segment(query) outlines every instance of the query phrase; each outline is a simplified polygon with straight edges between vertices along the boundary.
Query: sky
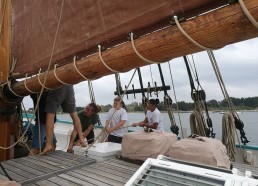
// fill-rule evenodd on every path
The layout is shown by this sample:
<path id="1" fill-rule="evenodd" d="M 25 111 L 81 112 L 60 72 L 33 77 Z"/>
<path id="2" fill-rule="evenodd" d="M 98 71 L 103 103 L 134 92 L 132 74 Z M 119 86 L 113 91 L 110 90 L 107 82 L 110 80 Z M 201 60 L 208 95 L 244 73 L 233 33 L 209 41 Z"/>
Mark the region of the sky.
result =
<path id="1" fill-rule="evenodd" d="M 258 38 L 253 39 L 229 45 L 221 49 L 214 51 L 215 56 L 223 79 L 227 90 L 230 97 L 243 98 L 258 96 Z M 188 76 L 183 58 L 181 56 L 180 58 L 176 58 L 166 63 L 161 64 L 161 66 L 166 85 L 170 85 L 171 90 L 167 92 L 175 103 L 175 96 L 173 92 L 172 86 L 171 73 L 172 75 L 177 101 L 193 102 L 190 95 L 191 90 Z M 206 93 L 206 100 L 215 99 L 219 101 L 223 100 L 224 98 L 220 88 L 211 64 L 206 51 L 188 55 L 188 57 L 193 65 L 192 59 L 193 57 L 196 68 L 200 84 Z M 96 103 L 100 105 L 112 104 L 114 97 L 115 97 L 114 92 L 116 89 L 115 75 L 109 75 L 96 80 L 92 81 Z M 162 86 L 157 64 L 140 67 L 142 76 L 144 89 L 146 88 L 149 82 L 157 82 L 157 86 Z M 76 106 L 84 106 L 90 102 L 88 83 L 86 81 L 74 85 L 76 102 Z M 127 86 L 133 74 L 134 70 L 124 73 L 120 73 L 121 84 L 123 88 Z M 142 96 L 141 94 L 136 94 L 136 99 L 134 99 L 133 95 L 124 96 L 123 100 L 127 104 L 134 102 L 141 102 Z M 129 89 L 132 89 L 132 84 L 134 84 L 135 89 L 140 88 L 139 79 L 136 71 Z M 23 101 L 25 108 L 29 108 L 33 107 L 32 101 L 29 97 L 25 97 Z M 164 94 L 160 93 L 157 97 L 161 100 L 163 100 Z M 156 98 L 153 93 L 151 98 Z M 171 68 L 171 72 L 169 69 L 169 63 Z"/>

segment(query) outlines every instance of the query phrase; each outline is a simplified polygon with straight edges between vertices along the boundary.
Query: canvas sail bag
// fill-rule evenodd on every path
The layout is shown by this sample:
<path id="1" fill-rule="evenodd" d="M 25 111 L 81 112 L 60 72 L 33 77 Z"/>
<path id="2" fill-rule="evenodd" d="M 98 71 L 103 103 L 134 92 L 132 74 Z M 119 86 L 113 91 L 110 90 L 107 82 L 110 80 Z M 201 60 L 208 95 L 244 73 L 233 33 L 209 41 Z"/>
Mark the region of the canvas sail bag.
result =
<path id="1" fill-rule="evenodd" d="M 229 158 L 227 155 L 226 147 L 219 140 L 205 137 L 201 137 L 197 136 L 199 137 L 183 139 L 172 144 L 172 145 L 169 152 L 169 157 L 180 160 L 197 163 L 203 164 L 205 165 L 218 167 L 230 169 L 230 165 L 231 163 Z"/>
<path id="2" fill-rule="evenodd" d="M 135 160 L 145 160 L 148 158 L 157 158 L 158 155 L 166 155 L 167 157 L 171 145 L 177 141 L 177 136 L 174 134 L 165 132 L 157 131 L 150 132 L 148 133 L 144 131 L 136 131 L 138 132 L 134 132 L 128 133 L 123 136 L 122 145 L 122 155 L 123 157 Z"/>

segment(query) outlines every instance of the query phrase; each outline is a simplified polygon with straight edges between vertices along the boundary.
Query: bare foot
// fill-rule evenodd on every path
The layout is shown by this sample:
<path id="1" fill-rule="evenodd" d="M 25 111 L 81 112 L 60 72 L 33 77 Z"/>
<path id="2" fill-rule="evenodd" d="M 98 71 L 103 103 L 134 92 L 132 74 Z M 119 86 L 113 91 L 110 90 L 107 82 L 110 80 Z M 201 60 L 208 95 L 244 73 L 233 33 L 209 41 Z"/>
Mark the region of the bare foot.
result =
<path id="1" fill-rule="evenodd" d="M 68 153 L 72 153 L 73 155 L 74 151 L 73 148 L 68 148 L 67 151 Z"/>
<path id="2" fill-rule="evenodd" d="M 87 147 L 87 145 L 84 140 L 82 141 L 80 141 L 81 148 L 82 147 Z"/>
<path id="3" fill-rule="evenodd" d="M 45 147 L 42 153 L 40 154 L 42 155 L 46 155 L 50 152 L 53 151 L 53 147 L 51 146 L 45 146 Z"/>

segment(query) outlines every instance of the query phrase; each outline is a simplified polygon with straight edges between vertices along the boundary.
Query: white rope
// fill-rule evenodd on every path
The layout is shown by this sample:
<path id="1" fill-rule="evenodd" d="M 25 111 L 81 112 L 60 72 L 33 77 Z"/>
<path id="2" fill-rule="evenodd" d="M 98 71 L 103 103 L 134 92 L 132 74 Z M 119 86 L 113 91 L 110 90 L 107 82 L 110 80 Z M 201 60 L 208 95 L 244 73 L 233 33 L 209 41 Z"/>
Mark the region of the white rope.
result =
<path id="1" fill-rule="evenodd" d="M 73 63 L 74 67 L 78 74 L 86 80 L 89 81 L 87 80 L 92 80 L 88 78 L 83 75 L 79 70 L 76 64 L 76 56 L 74 56 L 73 61 Z"/>
<path id="2" fill-rule="evenodd" d="M 99 50 L 98 54 L 99 52 L 99 57 L 104 66 L 109 70 L 115 73 L 120 73 L 120 72 L 113 69 L 108 66 L 107 65 L 104 61 L 101 54 L 101 45 L 98 45 L 98 52 Z"/>
<path id="3" fill-rule="evenodd" d="M 57 64 L 55 64 L 54 67 L 54 75 L 57 80 L 61 83 L 65 85 L 73 85 L 68 83 L 63 82 L 60 78 L 59 79 L 56 73 L 56 68 Z"/>
<path id="4" fill-rule="evenodd" d="M 177 16 L 174 16 L 174 19 L 177 26 L 181 33 L 191 42 L 198 47 L 204 50 L 213 50 L 213 49 L 206 47 L 200 44 L 193 39 L 192 38 L 192 37 L 185 32 L 181 26 L 178 20 Z"/>
<path id="5" fill-rule="evenodd" d="M 162 63 L 164 62 L 160 62 L 152 61 L 148 59 L 147 59 L 140 54 L 137 50 L 135 46 L 134 41 L 133 32 L 132 32 L 128 35 L 130 35 L 132 46 L 134 51 L 137 55 L 137 56 L 143 60 L 144 61 L 151 64 L 157 64 Z"/>
<path id="6" fill-rule="evenodd" d="M 243 1 L 244 0 L 238 0 L 240 5 L 240 6 L 247 17 L 252 24 L 258 29 L 258 23 L 253 17 L 248 10 Z"/>
<path id="7" fill-rule="evenodd" d="M 9 89 L 14 95 L 18 97 L 22 97 L 23 98 L 25 96 L 22 96 L 16 93 L 12 90 L 11 85 L 8 79 L 8 76 L 7 78 L 7 84 Z"/>
<path id="8" fill-rule="evenodd" d="M 227 153 L 231 161 L 234 161 L 235 159 L 236 153 L 236 149 L 235 142 L 236 132 L 233 115 L 230 113 L 224 113 L 222 119 L 222 143 L 226 146 L 227 150 Z"/>
<path id="9" fill-rule="evenodd" d="M 37 93 L 32 91 L 27 87 L 26 80 L 27 82 L 27 76 L 28 74 L 26 72 L 25 82 L 24 80 L 24 85 L 28 92 L 29 91 L 31 93 Z"/>
<path id="10" fill-rule="evenodd" d="M 37 75 L 38 81 L 42 87 L 43 88 L 47 89 L 48 90 L 55 90 L 50 88 L 49 88 L 44 85 L 41 81 L 40 78 L 41 73 L 41 69 L 40 67 L 39 74 Z M 45 83 L 47 82 L 45 81 L 44 81 Z M 41 96 L 40 95 L 40 97 L 41 97 Z"/>

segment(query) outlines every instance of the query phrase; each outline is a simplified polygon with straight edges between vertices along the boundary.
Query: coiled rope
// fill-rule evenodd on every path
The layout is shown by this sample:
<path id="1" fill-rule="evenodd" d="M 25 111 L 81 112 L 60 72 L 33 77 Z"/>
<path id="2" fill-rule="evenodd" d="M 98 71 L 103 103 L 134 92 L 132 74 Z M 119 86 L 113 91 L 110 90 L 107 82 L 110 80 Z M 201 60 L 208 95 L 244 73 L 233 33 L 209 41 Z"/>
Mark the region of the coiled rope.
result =
<path id="1" fill-rule="evenodd" d="M 234 118 L 232 114 L 230 113 L 224 113 L 222 119 L 222 142 L 227 148 L 227 153 L 231 161 L 235 161 L 236 153 L 236 148 L 235 144 L 236 130 L 234 122 Z"/>

